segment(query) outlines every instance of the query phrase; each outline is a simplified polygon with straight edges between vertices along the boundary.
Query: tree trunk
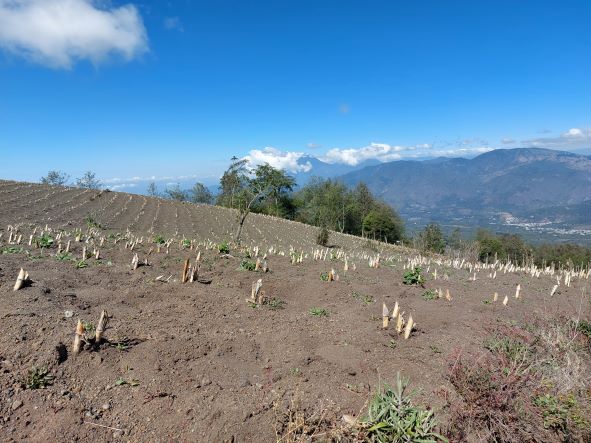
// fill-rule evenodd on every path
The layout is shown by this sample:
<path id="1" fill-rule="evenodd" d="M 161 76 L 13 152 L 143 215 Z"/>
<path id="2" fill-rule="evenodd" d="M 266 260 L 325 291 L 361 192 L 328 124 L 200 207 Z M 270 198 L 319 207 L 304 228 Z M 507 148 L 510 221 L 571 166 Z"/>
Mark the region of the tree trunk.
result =
<path id="1" fill-rule="evenodd" d="M 235 238 L 235 242 L 240 245 L 240 239 L 244 223 L 249 211 L 244 211 L 246 212 L 241 212 L 239 216 L 239 224 Z"/>

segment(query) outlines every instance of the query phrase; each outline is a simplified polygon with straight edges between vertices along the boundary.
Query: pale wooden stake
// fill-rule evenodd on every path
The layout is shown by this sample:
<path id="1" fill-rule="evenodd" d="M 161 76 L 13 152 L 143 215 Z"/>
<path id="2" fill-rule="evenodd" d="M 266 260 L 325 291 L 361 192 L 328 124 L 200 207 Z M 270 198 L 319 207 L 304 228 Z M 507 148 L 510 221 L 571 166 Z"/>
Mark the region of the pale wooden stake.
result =
<path id="1" fill-rule="evenodd" d="M 409 318 L 405 329 L 404 338 L 407 339 L 410 337 L 414 324 L 414 322 L 412 318 L 412 315 L 409 315 Z"/>
<path id="2" fill-rule="evenodd" d="M 13 291 L 17 291 L 23 287 L 27 275 L 23 268 L 21 268 L 14 286 Z"/>
<path id="3" fill-rule="evenodd" d="M 105 329 L 108 322 L 108 317 L 107 313 L 104 309 L 101 313 L 101 314 L 100 318 L 97 324 L 95 338 L 95 343 L 100 343 L 102 339 L 103 333 Z"/>
<path id="4" fill-rule="evenodd" d="M 186 283 L 188 279 L 188 272 L 190 264 L 190 259 L 186 259 L 184 265 L 181 278 L 181 283 Z"/>
<path id="5" fill-rule="evenodd" d="M 396 329 L 397 333 L 401 333 L 403 329 L 404 323 L 403 313 L 400 313 L 399 311 L 397 318 L 396 325 Z"/>
<path id="6" fill-rule="evenodd" d="M 79 353 L 80 351 L 81 344 L 84 334 L 84 330 L 85 332 L 84 326 L 81 320 L 79 318 L 77 325 L 74 339 L 73 348 L 73 354 L 75 355 Z"/>
<path id="7" fill-rule="evenodd" d="M 383 328 L 386 329 L 388 328 L 389 320 L 389 311 L 385 303 L 383 303 L 383 310 L 382 314 L 383 320 Z"/>

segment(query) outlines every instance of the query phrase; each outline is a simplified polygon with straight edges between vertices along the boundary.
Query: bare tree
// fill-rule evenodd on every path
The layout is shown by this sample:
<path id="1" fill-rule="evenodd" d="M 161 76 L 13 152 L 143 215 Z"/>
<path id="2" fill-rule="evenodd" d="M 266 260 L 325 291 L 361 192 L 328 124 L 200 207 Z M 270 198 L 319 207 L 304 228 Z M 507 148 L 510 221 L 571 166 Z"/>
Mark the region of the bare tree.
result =
<path id="1" fill-rule="evenodd" d="M 90 189 L 99 189 L 102 185 L 100 181 L 96 178 L 96 174 L 91 171 L 87 171 L 81 178 L 77 178 L 77 186 L 81 188 Z"/>
<path id="2" fill-rule="evenodd" d="M 64 172 L 55 170 L 50 170 L 46 176 L 41 178 L 40 181 L 43 184 L 56 185 L 60 185 L 62 186 L 66 184 L 70 177 L 69 175 Z"/>

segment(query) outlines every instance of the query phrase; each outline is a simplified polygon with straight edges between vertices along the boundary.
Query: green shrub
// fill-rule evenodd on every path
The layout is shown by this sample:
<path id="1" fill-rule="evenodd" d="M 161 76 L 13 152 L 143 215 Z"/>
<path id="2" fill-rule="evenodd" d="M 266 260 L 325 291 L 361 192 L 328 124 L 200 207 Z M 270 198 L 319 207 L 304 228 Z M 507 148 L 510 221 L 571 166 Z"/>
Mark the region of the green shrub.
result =
<path id="1" fill-rule="evenodd" d="M 256 263 L 252 261 L 247 259 L 243 259 L 240 265 L 239 269 L 242 270 L 251 271 L 255 271 L 256 265 Z"/>
<path id="2" fill-rule="evenodd" d="M 161 245 L 166 243 L 166 239 L 161 235 L 156 235 L 154 238 L 153 242 L 156 244 Z"/>
<path id="3" fill-rule="evenodd" d="M 422 269 L 419 267 L 415 267 L 414 269 L 406 272 L 403 277 L 403 283 L 406 285 L 423 285 L 425 281 L 424 277 L 422 274 Z"/>
<path id="4" fill-rule="evenodd" d="M 23 383 L 27 389 L 37 389 L 44 388 L 52 384 L 54 377 L 50 375 L 48 369 L 45 367 L 37 367 L 33 366 L 32 368 L 28 370 L 28 374 Z"/>
<path id="5" fill-rule="evenodd" d="M 423 293 L 422 296 L 425 300 L 433 300 L 439 297 L 437 291 L 430 289 L 432 290 L 428 290 Z"/>
<path id="6" fill-rule="evenodd" d="M 318 232 L 317 234 L 316 241 L 317 244 L 323 246 L 327 246 L 329 239 L 329 230 L 325 227 L 321 227 Z"/>
<path id="7" fill-rule="evenodd" d="M 429 442 L 448 441 L 436 432 L 437 424 L 433 412 L 418 406 L 413 406 L 411 396 L 407 394 L 408 380 L 402 378 L 398 372 L 396 385 L 394 389 L 386 385 L 382 390 L 375 395 L 368 407 L 367 417 L 362 422 L 367 428 L 366 441 L 378 443 L 395 442 Z"/>
<path id="8" fill-rule="evenodd" d="M 47 233 L 36 239 L 36 244 L 37 242 L 38 247 L 44 248 L 48 248 L 52 246 L 54 242 L 54 241 L 53 237 L 49 236 Z"/>
<path id="9" fill-rule="evenodd" d="M 230 247 L 227 241 L 223 241 L 222 243 L 218 244 L 218 250 L 220 254 L 229 254 L 230 252 Z"/>

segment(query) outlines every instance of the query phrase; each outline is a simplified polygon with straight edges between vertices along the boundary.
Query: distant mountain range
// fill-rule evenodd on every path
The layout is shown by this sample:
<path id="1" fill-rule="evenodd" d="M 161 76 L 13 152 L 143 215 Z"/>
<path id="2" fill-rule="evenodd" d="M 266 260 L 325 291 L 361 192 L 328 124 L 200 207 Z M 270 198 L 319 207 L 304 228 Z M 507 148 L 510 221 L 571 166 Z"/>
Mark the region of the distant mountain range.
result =
<path id="1" fill-rule="evenodd" d="M 543 227 L 555 229 L 591 229 L 591 157 L 560 151 L 532 148 L 494 150 L 471 159 L 457 158 L 442 158 L 420 161 L 397 161 L 369 166 L 341 175 L 338 179 L 351 186 L 364 181 L 373 193 L 398 209 L 402 216 L 411 221 L 437 221 L 449 224 L 474 225 L 501 224 L 526 227 Z"/>

